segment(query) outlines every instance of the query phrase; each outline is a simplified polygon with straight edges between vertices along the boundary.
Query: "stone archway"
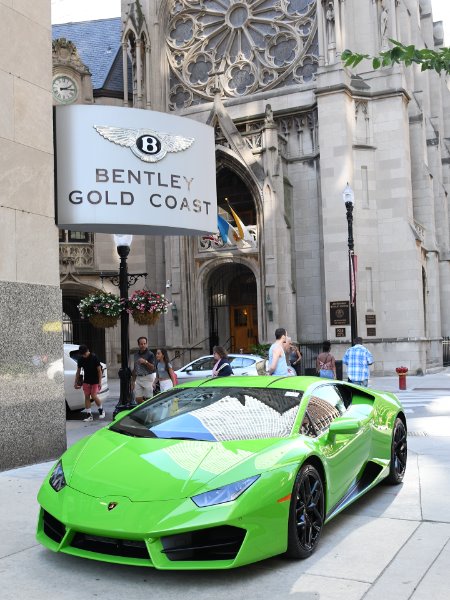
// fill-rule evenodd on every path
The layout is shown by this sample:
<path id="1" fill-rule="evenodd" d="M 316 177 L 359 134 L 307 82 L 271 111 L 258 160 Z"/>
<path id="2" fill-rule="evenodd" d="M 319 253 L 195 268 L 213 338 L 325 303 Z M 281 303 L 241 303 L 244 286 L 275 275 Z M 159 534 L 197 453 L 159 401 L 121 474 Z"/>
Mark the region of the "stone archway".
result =
<path id="1" fill-rule="evenodd" d="M 106 362 L 106 357 L 105 330 L 93 327 L 88 320 L 82 319 L 77 307 L 78 303 L 92 291 L 92 289 L 81 288 L 74 286 L 64 286 L 62 289 L 62 298 L 63 312 L 70 320 L 70 326 L 67 328 L 71 330 L 70 336 L 71 338 L 71 343 L 80 344 L 86 344 L 92 352 L 94 352 L 102 361 Z"/>

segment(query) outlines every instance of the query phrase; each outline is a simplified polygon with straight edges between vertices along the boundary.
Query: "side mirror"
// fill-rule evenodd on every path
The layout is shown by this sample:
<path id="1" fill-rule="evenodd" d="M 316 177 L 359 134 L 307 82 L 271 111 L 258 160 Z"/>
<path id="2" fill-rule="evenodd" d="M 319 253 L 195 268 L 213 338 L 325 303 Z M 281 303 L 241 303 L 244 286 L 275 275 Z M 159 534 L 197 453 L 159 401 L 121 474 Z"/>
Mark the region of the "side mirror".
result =
<path id="1" fill-rule="evenodd" d="M 187 373 L 191 373 L 193 369 L 193 368 L 194 367 L 190 366 L 186 368 L 185 371 Z"/>
<path id="2" fill-rule="evenodd" d="M 337 419 L 330 424 L 329 431 L 329 436 L 331 441 L 334 441 L 335 435 L 341 435 L 356 434 L 360 430 L 361 426 L 361 421 L 354 419 Z"/>

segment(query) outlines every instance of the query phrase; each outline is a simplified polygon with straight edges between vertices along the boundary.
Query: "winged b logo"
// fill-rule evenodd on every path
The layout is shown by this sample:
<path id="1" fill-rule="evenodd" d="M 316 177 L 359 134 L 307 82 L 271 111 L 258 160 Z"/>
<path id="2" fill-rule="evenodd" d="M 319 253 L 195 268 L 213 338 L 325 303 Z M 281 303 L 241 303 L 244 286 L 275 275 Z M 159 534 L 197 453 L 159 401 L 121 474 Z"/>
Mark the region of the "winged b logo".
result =
<path id="1" fill-rule="evenodd" d="M 182 136 L 158 132 L 148 129 L 132 129 L 108 126 L 98 126 L 94 125 L 95 130 L 104 138 L 116 144 L 130 148 L 133 153 L 141 160 L 148 163 L 154 163 L 163 159 L 168 152 L 174 153 L 185 150 L 191 146 L 195 139 Z"/>

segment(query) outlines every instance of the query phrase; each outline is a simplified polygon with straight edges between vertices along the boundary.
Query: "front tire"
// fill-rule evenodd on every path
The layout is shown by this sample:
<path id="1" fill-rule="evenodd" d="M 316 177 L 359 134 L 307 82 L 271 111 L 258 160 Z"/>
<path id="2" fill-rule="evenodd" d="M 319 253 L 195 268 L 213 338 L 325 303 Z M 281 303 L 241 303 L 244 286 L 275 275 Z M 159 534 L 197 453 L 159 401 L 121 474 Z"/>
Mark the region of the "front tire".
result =
<path id="1" fill-rule="evenodd" d="M 295 481 L 291 498 L 288 527 L 288 545 L 286 556 L 290 558 L 301 559 L 308 558 L 316 549 L 324 523 L 324 492 L 322 480 L 317 470 L 312 465 L 306 464 L 300 470 Z"/>
<path id="2" fill-rule="evenodd" d="M 394 485 L 398 485 L 402 482 L 406 470 L 407 454 L 407 433 L 405 425 L 401 419 L 397 417 L 394 426 L 392 440 L 391 453 L 390 470 L 387 479 L 387 483 Z"/>

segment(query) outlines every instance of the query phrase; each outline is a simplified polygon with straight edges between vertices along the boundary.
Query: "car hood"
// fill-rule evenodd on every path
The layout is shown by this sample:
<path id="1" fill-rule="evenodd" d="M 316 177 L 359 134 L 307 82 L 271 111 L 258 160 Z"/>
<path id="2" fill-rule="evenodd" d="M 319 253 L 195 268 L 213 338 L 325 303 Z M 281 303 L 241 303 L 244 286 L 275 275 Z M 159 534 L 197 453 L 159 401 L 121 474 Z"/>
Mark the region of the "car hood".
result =
<path id="1" fill-rule="evenodd" d="M 133 501 L 149 501 L 179 499 L 200 493 L 212 479 L 217 479 L 217 487 L 230 483 L 278 466 L 290 453 L 287 447 L 293 443 L 288 439 L 276 440 L 272 439 L 219 442 L 149 438 L 134 438 L 104 429 L 95 434 L 84 444 L 66 476 L 68 486 L 93 497 L 114 496 L 124 496 Z"/>

